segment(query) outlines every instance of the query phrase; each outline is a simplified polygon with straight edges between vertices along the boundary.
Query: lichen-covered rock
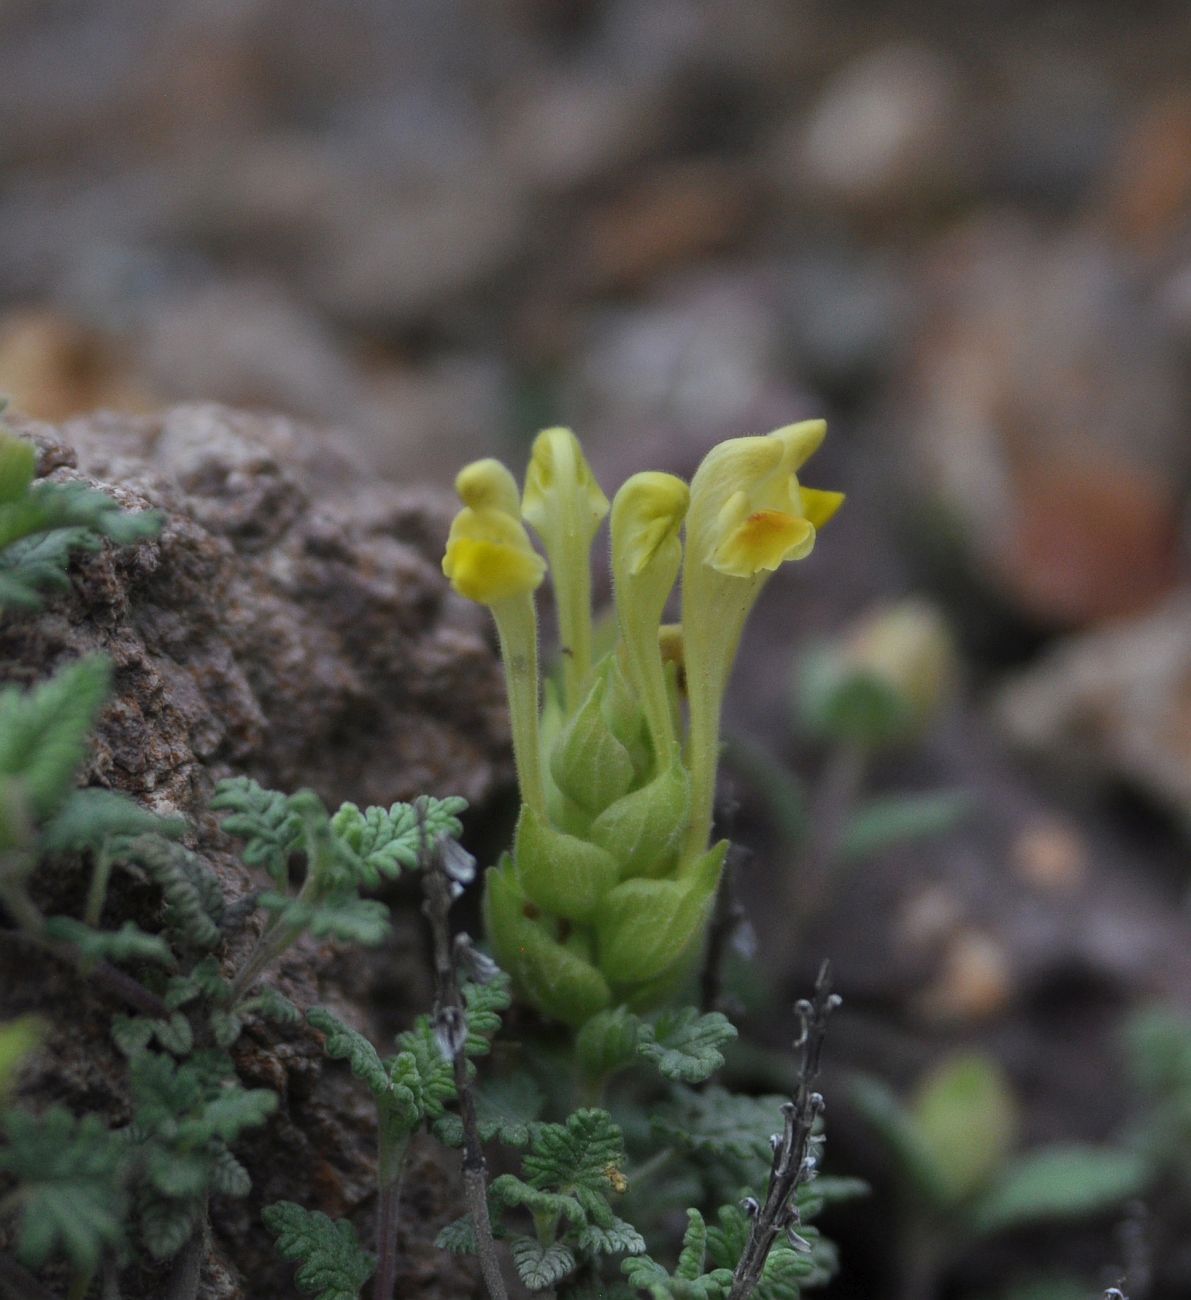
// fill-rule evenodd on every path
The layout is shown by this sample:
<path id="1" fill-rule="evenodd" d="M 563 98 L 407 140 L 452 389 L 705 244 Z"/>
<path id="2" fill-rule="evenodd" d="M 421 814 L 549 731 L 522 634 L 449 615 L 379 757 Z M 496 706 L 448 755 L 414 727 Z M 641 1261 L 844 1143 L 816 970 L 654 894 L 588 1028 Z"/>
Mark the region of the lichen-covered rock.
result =
<path id="1" fill-rule="evenodd" d="M 30 684 L 85 653 L 101 650 L 114 664 L 114 694 L 99 721 L 86 779 L 190 820 L 188 844 L 213 865 L 229 898 L 258 887 L 205 807 L 217 779 L 238 771 L 280 790 L 311 786 L 328 802 L 388 803 L 424 792 L 484 799 L 510 772 L 501 677 L 481 619 L 450 594 L 437 568 L 450 507 L 432 491 L 377 483 L 335 448 L 334 439 L 283 419 L 196 404 L 149 417 L 97 415 L 57 429 L 10 417 L 9 426 L 38 443 L 41 475 L 99 485 L 129 509 L 160 508 L 166 520 L 156 541 L 81 555 L 73 564 L 70 591 L 51 595 L 36 614 L 8 613 L 0 625 L 0 682 Z M 276 1088 L 282 1104 L 268 1126 L 241 1144 L 255 1186 L 249 1200 L 212 1202 L 213 1242 L 200 1294 L 208 1300 L 293 1295 L 292 1269 L 276 1258 L 258 1219 L 261 1204 L 285 1197 L 354 1221 L 368 1240 L 375 1134 L 370 1098 L 341 1066 L 328 1066 L 309 1030 L 250 1026 L 233 1051 L 246 1084 Z M 119 1123 L 128 1119 L 124 1068 L 106 1033 L 116 1003 L 68 969 L 11 937 L 0 944 L 0 1020 L 35 1009 L 47 1022 L 49 1038 L 23 1083 L 31 1104 L 58 1101 Z M 304 940 L 281 961 L 276 983 L 302 1009 L 321 1001 L 372 1035 L 380 1047 L 431 1000 L 414 907 L 396 907 L 392 940 L 378 952 L 345 951 Z M 459 1212 L 450 1169 L 416 1158 L 403 1225 L 403 1266 L 423 1297 L 470 1295 L 472 1283 L 454 1260 L 430 1246 L 437 1228 Z M 118 875 L 105 922 L 131 915 L 151 928 L 161 901 L 154 890 Z M 35 884 L 52 910 L 78 912 L 80 881 L 68 877 Z M 161 1294 L 160 1274 L 123 1293 L 129 1298 Z"/>

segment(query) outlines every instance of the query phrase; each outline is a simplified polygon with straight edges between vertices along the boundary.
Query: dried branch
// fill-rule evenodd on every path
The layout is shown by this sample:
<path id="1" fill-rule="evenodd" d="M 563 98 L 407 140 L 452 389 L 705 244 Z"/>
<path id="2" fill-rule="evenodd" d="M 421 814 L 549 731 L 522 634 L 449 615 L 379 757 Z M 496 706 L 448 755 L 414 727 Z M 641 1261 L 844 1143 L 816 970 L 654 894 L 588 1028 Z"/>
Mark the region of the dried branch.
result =
<path id="1" fill-rule="evenodd" d="M 795 1090 L 791 1100 L 781 1107 L 784 1120 L 783 1132 L 775 1137 L 773 1161 L 764 1204 L 748 1203 L 753 1220 L 746 1244 L 734 1274 L 728 1300 L 748 1300 L 760 1283 L 769 1253 L 781 1233 L 785 1232 L 794 1249 L 810 1249 L 809 1244 L 796 1232 L 801 1223 L 795 1195 L 799 1186 L 810 1181 L 817 1172 L 817 1154 L 813 1152 L 815 1122 L 824 1109 L 824 1098 L 813 1088 L 820 1072 L 821 1053 L 829 1016 L 842 1002 L 831 990 L 830 963 L 822 962 L 810 1000 L 800 1000 L 795 1007 L 801 1023 L 800 1034 L 793 1046 L 800 1054 Z"/>
<path id="2" fill-rule="evenodd" d="M 437 1042 L 452 1064 L 463 1131 L 462 1167 L 466 1205 L 473 1227 L 481 1270 L 490 1300 L 507 1300 L 507 1292 L 501 1270 L 488 1210 L 487 1189 L 487 1168 L 479 1133 L 466 1058 L 467 1020 L 455 959 L 457 948 L 452 942 L 449 921 L 450 907 L 469 875 L 474 875 L 474 864 L 452 840 L 442 837 L 430 844 L 424 823 L 424 806 L 419 799 L 416 805 L 422 837 L 420 851 L 424 897 L 423 910 L 429 921 L 432 935 L 435 990 L 434 1023 Z"/>

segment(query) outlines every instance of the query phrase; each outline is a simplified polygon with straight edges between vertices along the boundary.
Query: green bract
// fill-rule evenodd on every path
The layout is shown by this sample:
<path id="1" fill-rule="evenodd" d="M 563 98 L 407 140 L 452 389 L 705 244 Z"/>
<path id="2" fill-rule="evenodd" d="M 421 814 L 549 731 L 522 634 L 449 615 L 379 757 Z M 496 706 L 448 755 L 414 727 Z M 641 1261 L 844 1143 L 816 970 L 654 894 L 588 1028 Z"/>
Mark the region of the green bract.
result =
<path id="1" fill-rule="evenodd" d="M 491 607 L 502 644 L 522 805 L 513 851 L 486 875 L 485 912 L 489 940 L 521 997 L 545 1013 L 577 1027 L 609 1008 L 650 1009 L 673 995 L 698 962 L 728 843 L 709 846 L 721 703 L 745 618 L 770 573 L 786 560 L 803 558 L 843 497 L 801 487 L 796 472 L 823 439 L 823 422 L 810 421 L 758 437 L 729 440 L 712 450 L 690 484 L 659 471 L 634 474 L 617 493 L 609 514 L 618 641 L 601 659 L 595 659 L 589 566 L 591 545 L 609 506 L 572 432 L 548 428 L 535 441 L 519 511 L 509 472 L 490 459 L 465 468 L 456 481 L 464 506 L 452 529 L 443 568 L 458 593 Z M 541 537 L 555 593 L 562 673 L 540 701 L 534 591 L 546 566 L 530 547 L 522 520 Z M 683 624 L 679 630 L 661 624 L 678 573 L 683 572 Z"/>

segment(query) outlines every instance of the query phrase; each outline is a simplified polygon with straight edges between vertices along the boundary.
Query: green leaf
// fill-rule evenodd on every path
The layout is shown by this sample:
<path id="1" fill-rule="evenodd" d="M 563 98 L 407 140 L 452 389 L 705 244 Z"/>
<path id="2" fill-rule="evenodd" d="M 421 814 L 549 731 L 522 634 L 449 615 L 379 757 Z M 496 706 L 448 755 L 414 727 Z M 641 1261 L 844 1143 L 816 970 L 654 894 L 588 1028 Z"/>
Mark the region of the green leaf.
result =
<path id="1" fill-rule="evenodd" d="M 882 1140 L 911 1191 L 936 1210 L 949 1205 L 949 1188 L 947 1176 L 939 1166 L 934 1154 L 919 1132 L 910 1114 L 893 1092 L 877 1079 L 866 1076 L 859 1076 L 852 1080 L 848 1093 L 849 1101 Z"/>
<path id="2" fill-rule="evenodd" d="M 141 807 L 128 798 L 105 789 L 89 788 L 72 791 L 62 806 L 42 830 L 40 848 L 48 855 L 101 850 L 110 837 L 155 834 L 176 840 L 184 831 L 186 824 L 181 818 L 164 818 Z"/>
<path id="3" fill-rule="evenodd" d="M 568 1276 L 575 1268 L 575 1259 L 570 1249 L 561 1243 L 544 1244 L 530 1237 L 520 1236 L 510 1240 L 510 1250 L 521 1280 L 530 1291 L 540 1291 L 554 1286 Z"/>
<path id="4" fill-rule="evenodd" d="M 279 1099 L 277 1094 L 267 1089 L 245 1089 L 241 1084 L 223 1089 L 221 1094 L 206 1104 L 200 1118 L 201 1130 L 229 1142 L 234 1141 L 244 1129 L 261 1126 L 277 1110 Z"/>
<path id="5" fill-rule="evenodd" d="M 33 1016 L 23 1016 L 0 1025 L 0 1107 L 4 1103 L 26 1059 L 39 1045 L 44 1037 L 45 1023 Z"/>
<path id="6" fill-rule="evenodd" d="M 259 993 L 239 1004 L 239 1013 L 244 1016 L 254 1013 L 264 1019 L 280 1024 L 293 1025 L 302 1022 L 302 1014 L 295 1004 L 270 985 L 261 986 Z"/>
<path id="7" fill-rule="evenodd" d="M 167 905 L 165 921 L 167 927 L 179 942 L 204 951 L 211 951 L 221 946 L 223 939 L 218 923 L 222 918 L 224 901 L 220 885 L 211 868 L 194 853 L 157 835 L 142 835 L 126 841 L 119 840 L 120 858 L 137 864 L 161 889 Z"/>
<path id="8" fill-rule="evenodd" d="M 978 1191 L 1003 1167 L 1014 1145 L 1017 1128 L 1017 1107 L 1007 1078 L 995 1061 L 979 1053 L 965 1053 L 945 1060 L 921 1081 L 911 1112 L 912 1123 L 942 1177 L 947 1199 L 955 1204 Z"/>
<path id="9" fill-rule="evenodd" d="M 492 1039 L 499 1030 L 502 1023 L 501 1013 L 511 1005 L 510 978 L 502 971 L 492 980 L 485 984 L 470 982 L 464 984 L 461 991 L 465 1006 L 468 1032 L 464 1050 L 468 1057 L 482 1056 L 489 1052 Z"/>
<path id="10" fill-rule="evenodd" d="M 617 1254 L 640 1255 L 646 1252 L 646 1244 L 644 1238 L 631 1224 L 619 1218 L 614 1218 L 610 1225 L 589 1224 L 580 1229 L 577 1240 L 579 1249 L 588 1254 Z"/>
<path id="11" fill-rule="evenodd" d="M 587 1221 L 587 1216 L 583 1207 L 575 1196 L 538 1189 L 514 1175 L 506 1174 L 494 1178 L 489 1188 L 490 1199 L 497 1205 L 507 1207 L 523 1207 L 532 1214 L 559 1218 L 564 1217 L 572 1224 L 581 1225 Z"/>
<path id="12" fill-rule="evenodd" d="M 12 434 L 0 426 L 0 504 L 7 504 L 22 497 L 34 479 L 37 466 L 37 452 L 33 444 Z"/>
<path id="13" fill-rule="evenodd" d="M 395 1088 L 403 1088 L 411 1099 L 414 1113 L 411 1122 L 414 1126 L 424 1118 L 433 1120 L 444 1116 L 446 1103 L 456 1096 L 453 1065 L 443 1054 L 427 1016 L 419 1016 L 412 1029 L 397 1036 L 398 1055 L 388 1063 Z"/>
<path id="14" fill-rule="evenodd" d="M 194 1199 L 179 1200 L 158 1196 L 145 1202 L 140 1209 L 140 1232 L 145 1245 L 154 1257 L 162 1260 L 171 1258 L 186 1244 L 195 1228 L 200 1204 Z"/>
<path id="15" fill-rule="evenodd" d="M 298 1287 L 318 1300 L 358 1300 L 360 1290 L 376 1270 L 376 1258 L 361 1246 L 351 1223 L 333 1221 L 317 1210 L 306 1210 L 290 1201 L 277 1201 L 261 1210 L 260 1218 L 277 1241 L 277 1252 L 282 1258 L 298 1262 Z"/>
<path id="16" fill-rule="evenodd" d="M 390 1097 L 393 1087 L 389 1072 L 381 1060 L 375 1048 L 365 1036 L 345 1024 L 326 1008 L 316 1006 L 307 1012 L 307 1021 L 326 1036 L 324 1049 L 331 1058 L 346 1060 L 355 1076 L 363 1080 L 378 1100 L 385 1100 Z"/>
<path id="17" fill-rule="evenodd" d="M 181 1153 L 162 1146 L 149 1148 L 146 1158 L 146 1173 L 155 1190 L 165 1196 L 181 1199 L 200 1196 L 205 1190 L 211 1171 L 209 1162 L 204 1154 Z"/>
<path id="18" fill-rule="evenodd" d="M 51 816 L 64 802 L 87 752 L 88 736 L 110 687 L 110 668 L 105 658 L 91 655 L 57 672 L 52 678 L 26 691 L 12 685 L 0 690 L 0 786 L 13 781 L 31 816 L 39 822 Z"/>
<path id="19" fill-rule="evenodd" d="M 167 1018 L 118 1015 L 114 1017 L 110 1031 L 115 1044 L 124 1055 L 131 1058 L 144 1051 L 154 1039 L 167 1051 L 179 1056 L 187 1055 L 193 1047 L 193 1033 L 188 1020 L 182 1013 L 176 1012 Z"/>
<path id="20" fill-rule="evenodd" d="M 49 938 L 71 944 L 86 961 L 148 961 L 170 966 L 176 962 L 167 942 L 159 935 L 152 935 L 142 931 L 133 921 L 125 921 L 118 931 L 99 931 L 71 917 L 59 916 L 46 919 L 45 932 Z"/>
<path id="21" fill-rule="evenodd" d="M 414 804 L 396 802 L 388 809 L 373 805 L 362 812 L 354 803 L 344 803 L 330 821 L 332 833 L 349 848 L 362 865 L 360 873 L 361 884 L 377 885 L 381 877 L 396 878 L 402 869 L 411 870 L 418 866 L 423 833 Z M 426 796 L 422 801 L 426 842 L 432 845 L 442 834 L 456 839 L 463 829 L 458 815 L 467 808 L 467 801 L 458 797 L 436 799 Z"/>
<path id="22" fill-rule="evenodd" d="M 768 1167 L 771 1161 L 770 1136 L 781 1127 L 781 1107 L 787 1099 L 776 1095 L 753 1097 L 732 1093 L 716 1084 L 697 1092 L 684 1088 L 676 1089 L 669 1101 L 659 1105 L 651 1120 L 655 1132 L 677 1146 L 706 1157 L 733 1162 L 736 1168 L 748 1171 L 749 1175 L 744 1181 L 751 1181 Z"/>
<path id="23" fill-rule="evenodd" d="M 869 801 L 852 817 L 841 838 L 839 856 L 841 860 L 854 862 L 867 860 L 899 844 L 942 836 L 956 829 L 972 812 L 974 802 L 967 791 L 947 791 L 915 796 L 901 796 Z"/>
<path id="24" fill-rule="evenodd" d="M 653 1024 L 644 1023 L 640 1026 L 636 1050 L 638 1055 L 653 1062 L 664 1077 L 678 1082 L 697 1083 L 705 1080 L 724 1064 L 724 1058 L 720 1048 L 737 1036 L 737 1031 L 723 1014 L 716 1012 L 701 1014 L 693 1006 L 661 1013 Z"/>
<path id="25" fill-rule="evenodd" d="M 236 1198 L 243 1198 L 251 1191 L 251 1180 L 246 1168 L 225 1148 L 221 1148 L 216 1155 L 213 1167 L 210 1172 L 210 1186 L 214 1192 Z"/>
<path id="26" fill-rule="evenodd" d="M 617 1185 L 625 1158 L 622 1132 L 605 1110 L 584 1109 L 572 1113 L 563 1124 L 539 1124 L 533 1134 L 530 1152 L 524 1158 L 523 1167 L 530 1183 L 537 1188 L 592 1192 L 601 1198 Z"/>
<path id="27" fill-rule="evenodd" d="M 636 1055 L 641 1020 L 623 1005 L 615 1008 L 602 1011 L 593 1016 L 580 1028 L 575 1041 L 576 1058 L 584 1074 L 591 1080 L 604 1080 L 617 1070 L 629 1064 Z"/>
<path id="28" fill-rule="evenodd" d="M 317 938 L 330 938 L 374 948 L 383 942 L 390 931 L 389 908 L 378 900 L 362 899 L 352 892 L 340 891 L 311 903 L 272 892 L 263 893 L 258 902 L 262 908 L 278 915 L 282 924 L 293 929 L 307 931 Z"/>
<path id="29" fill-rule="evenodd" d="M 249 778 L 241 776 L 220 781 L 210 804 L 211 810 L 232 812 L 221 824 L 226 832 L 244 841 L 243 860 L 249 866 L 262 867 L 281 888 L 288 883 L 288 859 L 301 847 L 302 820 L 285 795 L 264 788 Z"/>
<path id="30" fill-rule="evenodd" d="M 544 1102 L 544 1094 L 528 1073 L 520 1072 L 505 1076 L 495 1077 L 473 1091 L 479 1134 L 483 1141 L 496 1140 L 508 1145 L 522 1147 L 528 1145 L 534 1125 L 541 1113 Z M 445 1115 L 434 1124 L 434 1134 L 448 1146 L 461 1146 L 463 1139 L 462 1120 L 456 1115 Z"/>
<path id="31" fill-rule="evenodd" d="M 972 1207 L 969 1218 L 972 1229 L 980 1235 L 989 1235 L 1009 1228 L 1048 1219 L 1084 1217 L 1110 1209 L 1143 1190 L 1150 1176 L 1146 1161 L 1133 1152 L 1073 1144 L 1049 1147 L 1022 1157 L 1011 1165 L 996 1184 Z"/>
<path id="32" fill-rule="evenodd" d="M 96 550 L 103 535 L 118 544 L 132 542 L 156 535 L 160 528 L 161 515 L 153 511 L 125 513 L 113 499 L 80 483 L 24 482 L 29 454 L 7 450 L 15 440 L 6 438 L 3 470 L 4 488 L 0 495 L 0 606 L 36 607 L 39 603 L 39 588 L 65 585 L 67 564 L 72 550 Z"/>
<path id="33" fill-rule="evenodd" d="M 708 1273 L 704 1271 L 707 1230 L 702 1217 L 696 1209 L 687 1209 L 688 1223 L 677 1267 L 672 1275 L 648 1256 L 631 1257 L 622 1261 L 621 1270 L 635 1287 L 648 1291 L 653 1300 L 722 1300 L 731 1284 L 732 1274 L 729 1269 L 717 1268 Z"/>
<path id="34" fill-rule="evenodd" d="M 434 1243 L 437 1248 L 457 1255 L 475 1253 L 477 1246 L 474 1227 L 469 1216 L 464 1216 L 446 1225 L 437 1235 Z"/>
<path id="35" fill-rule="evenodd" d="M 37 1117 L 20 1110 L 9 1110 L 0 1121 L 7 1144 L 0 1148 L 0 1170 L 16 1179 L 21 1221 L 17 1250 L 22 1261 L 31 1268 L 39 1268 L 54 1256 L 64 1256 L 78 1274 L 89 1275 L 97 1268 L 104 1249 L 117 1249 L 123 1244 L 127 1199 L 125 1184 L 127 1148 L 120 1138 L 107 1130 L 97 1116 L 74 1117 L 58 1106 Z"/>
<path id="36" fill-rule="evenodd" d="M 814 1227 L 799 1227 L 798 1232 L 811 1247 L 809 1252 L 796 1251 L 780 1237 L 767 1256 L 761 1282 L 753 1295 L 758 1300 L 799 1300 L 803 1286 L 822 1285 L 831 1279 L 839 1265 L 834 1246 L 824 1240 Z M 711 1262 L 732 1274 L 741 1257 L 751 1228 L 751 1221 L 738 1204 L 719 1207 L 716 1226 L 707 1229 L 707 1253 Z"/>

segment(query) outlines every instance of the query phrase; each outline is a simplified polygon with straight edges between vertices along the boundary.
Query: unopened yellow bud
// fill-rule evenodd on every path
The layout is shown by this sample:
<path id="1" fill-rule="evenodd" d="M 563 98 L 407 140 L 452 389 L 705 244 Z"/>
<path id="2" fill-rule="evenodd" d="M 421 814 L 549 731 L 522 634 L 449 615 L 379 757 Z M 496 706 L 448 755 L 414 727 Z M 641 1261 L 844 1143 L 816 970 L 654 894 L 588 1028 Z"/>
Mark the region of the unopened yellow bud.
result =
<path id="1" fill-rule="evenodd" d="M 671 569 L 670 586 L 676 576 L 681 554 L 679 532 L 689 504 L 689 488 L 685 482 L 673 475 L 650 471 L 633 475 L 616 494 L 611 521 L 614 564 L 632 578 L 640 577 L 647 568 L 656 565 Z"/>
<path id="2" fill-rule="evenodd" d="M 574 710 L 583 699 L 591 663 L 592 622 L 591 617 L 590 548 L 595 535 L 610 506 L 583 455 L 578 439 L 568 428 L 550 428 L 540 433 L 534 442 L 520 511 L 542 539 L 552 568 L 563 666 L 566 710 Z"/>
<path id="3" fill-rule="evenodd" d="M 662 615 L 681 563 L 682 548 L 678 535 L 689 504 L 689 489 L 683 481 L 672 475 L 647 471 L 631 477 L 617 493 L 612 511 L 612 564 L 618 624 L 629 675 L 645 711 L 657 764 L 666 764 L 675 736 L 658 638 Z"/>

